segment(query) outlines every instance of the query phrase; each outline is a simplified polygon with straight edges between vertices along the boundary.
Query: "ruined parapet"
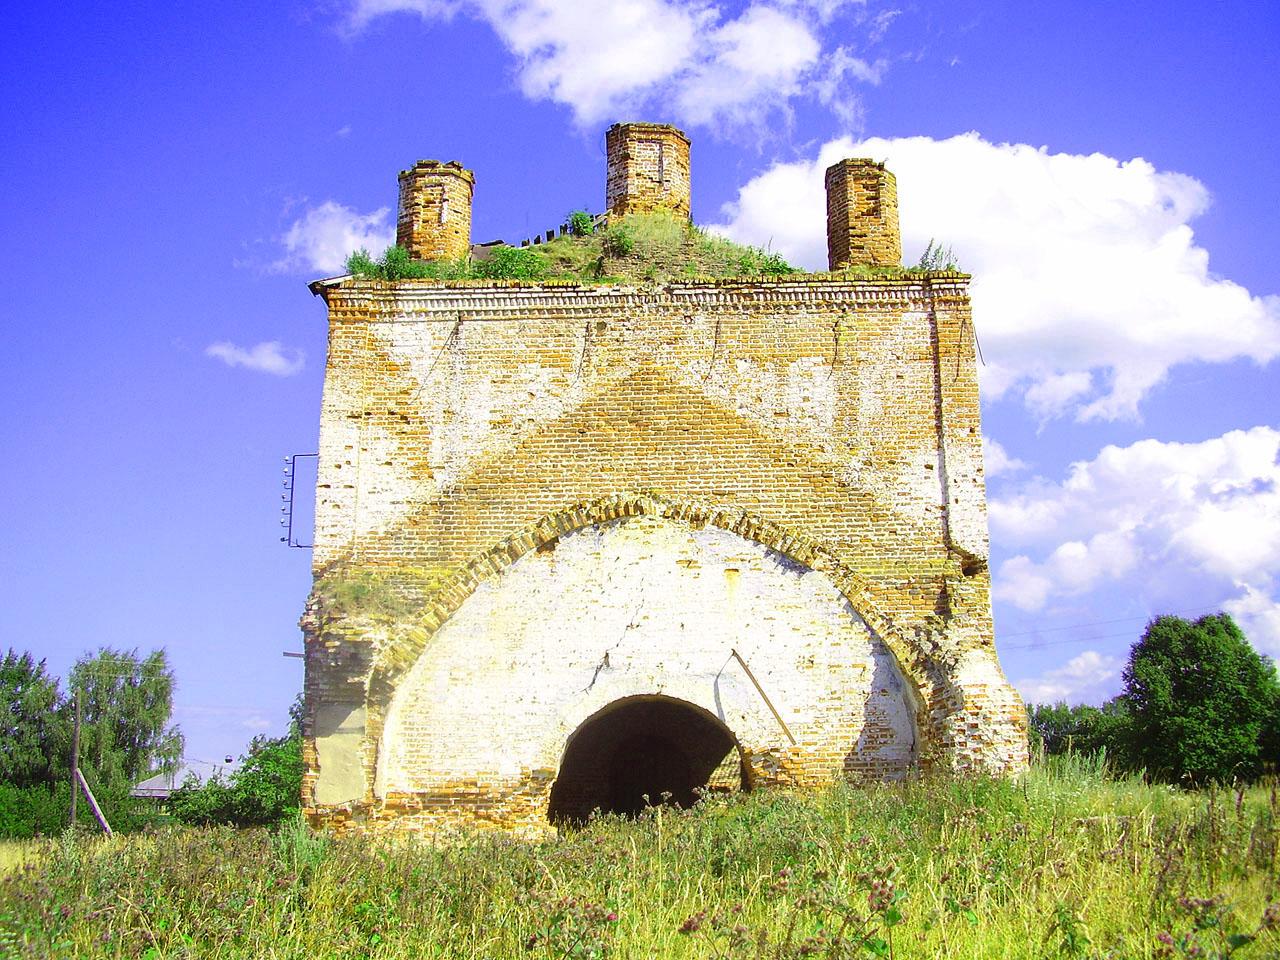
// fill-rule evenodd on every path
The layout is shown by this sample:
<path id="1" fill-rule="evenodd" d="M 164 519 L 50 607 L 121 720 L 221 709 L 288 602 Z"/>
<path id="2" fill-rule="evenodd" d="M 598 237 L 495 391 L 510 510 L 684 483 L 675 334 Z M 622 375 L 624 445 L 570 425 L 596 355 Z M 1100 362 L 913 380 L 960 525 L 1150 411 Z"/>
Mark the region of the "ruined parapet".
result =
<path id="1" fill-rule="evenodd" d="M 444 163 L 432 160 L 420 160 L 411 168 L 399 173 L 399 198 L 396 243 L 409 251 L 411 258 L 423 260 L 458 260 L 467 257 L 471 244 L 471 210 L 474 185 L 474 174 L 455 161 Z"/>
<path id="2" fill-rule="evenodd" d="M 663 210 L 686 218 L 690 216 L 690 141 L 683 132 L 671 125 L 646 123 L 618 123 L 609 128 L 606 135 L 607 165 L 606 208 L 610 217 Z"/>
<path id="3" fill-rule="evenodd" d="M 882 164 L 869 159 L 845 159 L 829 167 L 825 174 L 829 268 L 835 270 L 851 266 L 899 266 L 902 259 L 898 212 L 896 177 Z"/>

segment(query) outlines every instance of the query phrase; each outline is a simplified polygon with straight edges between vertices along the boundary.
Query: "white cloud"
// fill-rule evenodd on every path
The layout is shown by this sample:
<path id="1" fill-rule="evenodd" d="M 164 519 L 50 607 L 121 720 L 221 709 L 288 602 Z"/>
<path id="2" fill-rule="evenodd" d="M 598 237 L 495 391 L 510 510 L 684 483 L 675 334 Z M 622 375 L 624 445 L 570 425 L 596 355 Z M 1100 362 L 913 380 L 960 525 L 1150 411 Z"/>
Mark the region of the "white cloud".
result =
<path id="1" fill-rule="evenodd" d="M 295 221 L 281 239 L 286 252 L 272 267 L 279 271 L 308 271 L 331 274 L 343 271 L 347 255 L 362 247 L 376 256 L 395 241 L 395 230 L 390 218 L 390 209 L 385 206 L 365 215 L 334 201 L 328 200 L 307 210 L 301 218 Z"/>
<path id="2" fill-rule="evenodd" d="M 1179 443 L 1144 440 L 1126 447 L 1107 446 L 1091 461 L 1074 463 L 1061 484 L 1033 478 L 1007 496 L 993 498 L 989 505 L 992 537 L 1006 547 L 1023 551 L 1001 564 L 995 580 L 994 596 L 1027 611 L 1040 611 L 1055 597 L 1072 597 L 1124 578 L 1153 585 L 1199 581 L 1201 589 L 1221 587 L 1227 611 L 1239 615 L 1246 633 L 1259 649 L 1280 653 L 1280 607 L 1275 599 L 1280 580 L 1280 429 L 1259 427 L 1196 443 Z"/>
<path id="3" fill-rule="evenodd" d="M 1065 666 L 1048 670 L 1039 677 L 1019 679 L 1014 684 L 1028 703 L 1051 704 L 1064 701 L 1072 705 L 1087 702 L 1099 703 L 1118 692 L 1118 681 L 1125 662 L 1119 658 L 1090 650 L 1073 657 Z"/>
<path id="4" fill-rule="evenodd" d="M 983 444 L 985 464 L 985 475 L 990 478 L 1005 474 L 1015 473 L 1026 469 L 1029 465 L 1020 459 L 1011 456 L 999 442 L 983 434 Z"/>
<path id="5" fill-rule="evenodd" d="M 205 350 L 205 355 L 219 360 L 231 367 L 238 367 L 282 377 L 295 375 L 303 369 L 305 360 L 302 350 L 286 349 L 280 341 L 265 341 L 248 348 L 238 346 L 228 341 L 220 341 L 210 344 Z"/>
<path id="6" fill-rule="evenodd" d="M 778 163 L 743 186 L 718 229 L 736 240 L 772 246 L 793 262 L 819 269 L 826 267 L 824 170 L 839 159 L 855 156 L 886 160 L 897 177 L 904 252 L 911 263 L 934 236 L 953 248 L 962 267 L 974 274 L 971 297 L 987 366 L 981 369 L 986 398 L 1021 393 L 1028 408 L 1041 420 L 1069 414 L 1081 420 L 1135 418 L 1143 398 L 1177 363 L 1221 362 L 1244 357 L 1264 364 L 1280 354 L 1280 296 L 1253 296 L 1245 288 L 1210 273 L 1208 252 L 1195 244 L 1190 222 L 1209 206 L 1208 189 L 1190 176 L 1158 170 L 1144 159 L 1121 161 L 1102 155 L 1055 154 L 1023 144 L 992 144 L 973 132 L 941 141 L 923 137 L 831 141 L 812 160 Z"/>
<path id="7" fill-rule="evenodd" d="M 859 0 L 780 0 L 752 3 L 735 18 L 708 0 L 619 0 L 587 6 L 577 0 L 354 0 L 347 26 L 357 32 L 379 15 L 396 12 L 413 13 L 428 21 L 444 20 L 460 12 L 488 23 L 517 61 L 517 79 L 524 95 L 568 105 L 580 123 L 595 123 L 654 106 L 671 112 L 680 123 L 754 126 L 787 109 L 793 98 L 812 98 L 829 105 L 843 120 L 858 115 L 854 82 L 877 83 L 886 68 L 886 61 L 867 62 L 841 46 L 828 54 L 813 27 L 866 6 Z M 878 20 L 864 28 L 869 37 L 881 29 Z"/>
<path id="8" fill-rule="evenodd" d="M 1224 606 L 1225 611 L 1233 617 L 1248 638 L 1271 638 L 1271 642 L 1264 648 L 1273 655 L 1280 654 L 1280 602 L 1261 591 L 1246 584 L 1240 584 L 1244 592 L 1242 596 L 1227 602 Z"/>

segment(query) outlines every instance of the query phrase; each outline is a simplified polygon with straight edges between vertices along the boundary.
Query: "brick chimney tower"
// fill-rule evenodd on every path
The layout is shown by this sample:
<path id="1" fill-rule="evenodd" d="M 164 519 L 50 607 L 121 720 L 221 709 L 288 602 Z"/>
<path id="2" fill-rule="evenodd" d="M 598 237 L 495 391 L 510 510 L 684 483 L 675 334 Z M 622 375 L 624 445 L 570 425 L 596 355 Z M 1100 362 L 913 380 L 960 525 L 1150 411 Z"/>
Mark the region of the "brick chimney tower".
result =
<path id="1" fill-rule="evenodd" d="M 617 217 L 632 213 L 665 210 L 686 218 L 690 217 L 690 140 L 683 132 L 671 125 L 646 123 L 618 123 L 609 128 L 606 135 L 607 167 L 606 206 L 609 217 Z"/>
<path id="2" fill-rule="evenodd" d="M 400 172 L 396 243 L 408 250 L 412 258 L 423 260 L 461 260 L 469 255 L 471 244 L 471 212 L 475 175 L 456 161 L 444 163 L 433 160 L 420 160 L 411 169 Z"/>
<path id="3" fill-rule="evenodd" d="M 899 266 L 902 259 L 898 212 L 896 178 L 884 165 L 869 159 L 845 159 L 829 167 L 825 174 L 829 266 L 832 271 L 858 265 L 876 266 Z"/>

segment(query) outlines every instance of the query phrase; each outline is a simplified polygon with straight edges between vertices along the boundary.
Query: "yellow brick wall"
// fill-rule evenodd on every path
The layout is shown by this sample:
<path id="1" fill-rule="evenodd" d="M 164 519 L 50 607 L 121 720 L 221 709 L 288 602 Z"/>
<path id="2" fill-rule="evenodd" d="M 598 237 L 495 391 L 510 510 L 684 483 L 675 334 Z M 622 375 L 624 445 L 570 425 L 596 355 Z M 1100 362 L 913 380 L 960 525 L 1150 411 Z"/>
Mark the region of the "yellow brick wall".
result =
<path id="1" fill-rule="evenodd" d="M 424 159 L 399 174 L 399 194 L 396 243 L 407 250 L 413 259 L 455 261 L 466 257 L 470 254 L 472 203 L 475 176 L 456 162 L 443 163 Z"/>
<path id="2" fill-rule="evenodd" d="M 690 142 L 685 134 L 673 126 L 647 123 L 614 124 L 606 133 L 607 172 L 606 185 L 606 211 L 613 217 L 664 210 L 685 217 L 690 217 L 691 182 L 690 177 Z"/>
<path id="3" fill-rule="evenodd" d="M 829 167 L 825 173 L 829 265 L 833 271 L 852 265 L 899 266 L 902 261 L 896 178 L 883 164 L 867 159 L 845 159 Z"/>
<path id="4" fill-rule="evenodd" d="M 321 424 L 315 563 L 317 585 L 307 609 L 307 805 L 314 818 L 338 828 L 433 828 L 452 823 L 490 824 L 536 832 L 544 827 L 557 746 L 519 770 L 481 769 L 453 781 L 377 790 L 385 724 L 415 666 L 427 662 L 477 591 L 491 592 L 540 567 L 524 562 L 571 533 L 649 516 L 692 529 L 715 528 L 763 548 L 800 571 L 817 571 L 891 654 L 914 713 L 918 764 L 958 769 L 1017 770 L 1026 764 L 1025 711 L 995 662 L 990 612 L 985 499 L 973 334 L 965 276 L 859 281 L 816 275 L 767 281 L 694 282 L 655 288 L 465 283 L 348 281 L 327 288 L 331 337 Z M 744 755 L 760 754 L 758 781 L 812 781 L 845 746 L 829 738 L 793 749 L 742 741 Z M 441 750 L 427 744 L 396 763 L 430 765 Z M 817 699 L 839 702 L 844 684 L 838 671 Z M 454 668 L 451 683 L 483 685 L 486 677 Z M 791 666 L 761 664 L 785 687 Z M 568 665 L 545 682 L 578 683 Z M 578 643 L 577 633 L 566 625 L 563 643 Z M 654 562 L 677 562 L 658 550 Z"/>

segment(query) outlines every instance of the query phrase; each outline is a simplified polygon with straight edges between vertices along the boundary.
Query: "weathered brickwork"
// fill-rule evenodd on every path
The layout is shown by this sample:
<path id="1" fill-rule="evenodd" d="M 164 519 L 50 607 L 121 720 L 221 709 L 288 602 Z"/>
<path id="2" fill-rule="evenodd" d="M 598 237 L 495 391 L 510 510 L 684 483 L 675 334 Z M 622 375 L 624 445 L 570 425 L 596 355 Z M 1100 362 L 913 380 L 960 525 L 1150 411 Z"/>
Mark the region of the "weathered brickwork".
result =
<path id="1" fill-rule="evenodd" d="M 933 274 L 875 281 L 820 274 L 633 287 L 420 280 L 389 283 L 349 278 L 315 284 L 329 306 L 329 352 L 322 412 L 314 590 L 304 618 L 307 648 L 304 804 L 315 822 L 340 830 L 427 830 L 486 825 L 534 835 L 597 804 L 626 810 L 618 758 L 641 770 L 654 750 L 680 754 L 677 774 L 717 788 L 902 776 L 919 768 L 1016 772 L 1026 766 L 1025 710 L 996 663 L 990 610 L 986 511 L 973 330 L 964 274 Z"/>
<path id="2" fill-rule="evenodd" d="M 866 159 L 845 159 L 829 167 L 825 175 L 827 203 L 827 231 L 830 270 L 838 270 L 852 265 L 895 266 L 901 265 L 902 257 L 898 217 L 896 176 L 881 163 Z"/>
<path id="3" fill-rule="evenodd" d="M 430 160 L 420 160 L 411 168 L 399 173 L 399 195 L 396 243 L 407 250 L 415 260 L 458 260 L 467 256 L 471 246 L 471 211 L 475 176 L 455 161 L 446 163 Z"/>
<path id="4" fill-rule="evenodd" d="M 606 185 L 606 211 L 612 217 L 663 210 L 685 217 L 690 217 L 691 184 L 690 179 L 690 142 L 685 134 L 673 126 L 647 123 L 614 124 L 606 133 L 607 172 Z"/>

